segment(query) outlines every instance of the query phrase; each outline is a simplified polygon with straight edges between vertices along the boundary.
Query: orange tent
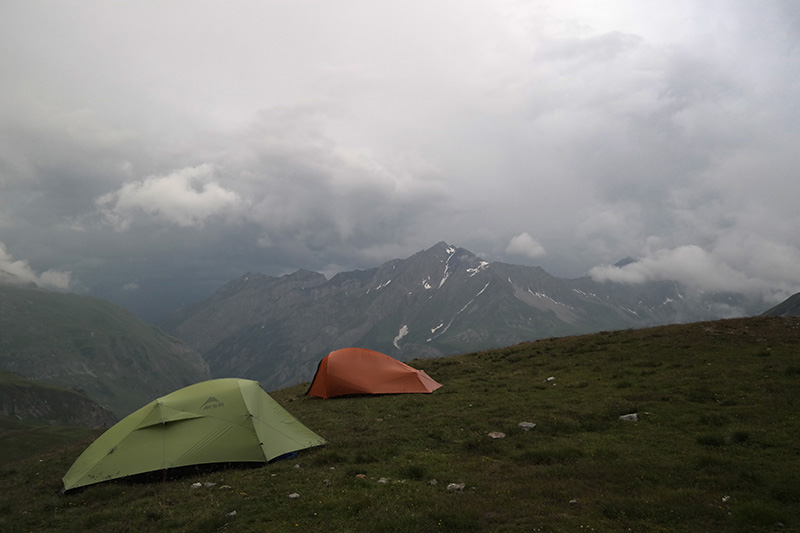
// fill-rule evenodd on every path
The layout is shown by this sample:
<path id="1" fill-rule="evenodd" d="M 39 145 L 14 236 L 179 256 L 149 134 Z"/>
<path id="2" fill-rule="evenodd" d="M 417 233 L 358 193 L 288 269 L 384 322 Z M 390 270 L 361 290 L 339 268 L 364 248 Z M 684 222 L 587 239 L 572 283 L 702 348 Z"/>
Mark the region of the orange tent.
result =
<path id="1" fill-rule="evenodd" d="M 337 396 L 359 394 L 429 393 L 443 386 L 425 373 L 380 352 L 359 348 L 346 348 L 331 352 L 322 359 L 309 389 L 305 395 L 326 398 Z"/>

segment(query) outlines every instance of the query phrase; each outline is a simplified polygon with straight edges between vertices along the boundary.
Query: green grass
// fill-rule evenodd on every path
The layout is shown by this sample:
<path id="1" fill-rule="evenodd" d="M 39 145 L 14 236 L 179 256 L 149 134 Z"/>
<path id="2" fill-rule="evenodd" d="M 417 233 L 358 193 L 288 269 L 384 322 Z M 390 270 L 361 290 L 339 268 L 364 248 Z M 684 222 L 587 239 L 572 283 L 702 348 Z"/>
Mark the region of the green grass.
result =
<path id="1" fill-rule="evenodd" d="M 544 340 L 496 350 L 411 362 L 445 385 L 431 395 L 399 395 L 325 400 L 305 398 L 306 384 L 270 393 L 278 402 L 330 442 L 324 447 L 303 451 L 298 458 L 253 469 L 219 471 L 163 483 L 139 484 L 116 482 L 92 486 L 76 494 L 60 495 L 61 477 L 90 439 L 0 465 L 0 531 L 357 531 L 361 532 L 488 531 L 618 531 L 661 532 L 800 530 L 800 408 L 800 319 L 751 318 Z M 639 413 L 638 422 L 619 421 L 620 414 Z M 516 426 L 521 420 L 538 424 L 527 433 Z M 217 483 L 211 488 L 189 489 L 195 481 Z M 465 483 L 464 491 L 448 491 L 448 483 Z M 488 437 L 493 430 L 507 434 L 502 440 Z"/>
<path id="2" fill-rule="evenodd" d="M 47 425 L 33 426 L 4 417 L 0 417 L 0 464 L 8 464 L 49 450 L 53 448 L 85 438 L 90 435 L 95 435 L 96 431 L 90 429 L 62 426 L 51 426 Z"/>

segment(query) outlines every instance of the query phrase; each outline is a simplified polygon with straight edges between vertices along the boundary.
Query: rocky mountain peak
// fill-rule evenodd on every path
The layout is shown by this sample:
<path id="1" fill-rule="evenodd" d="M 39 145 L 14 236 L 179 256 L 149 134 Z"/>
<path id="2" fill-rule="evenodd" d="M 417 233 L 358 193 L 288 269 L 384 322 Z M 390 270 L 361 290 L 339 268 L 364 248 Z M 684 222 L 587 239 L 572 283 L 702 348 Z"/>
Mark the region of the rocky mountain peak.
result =
<path id="1" fill-rule="evenodd" d="M 352 346 L 374 349 L 402 360 L 418 357 L 432 357 L 498 347 L 540 338 L 717 318 L 737 311 L 744 303 L 728 296 L 706 295 L 684 291 L 671 282 L 657 282 L 635 286 L 598 283 L 587 277 L 573 280 L 556 278 L 540 268 L 485 261 L 472 252 L 442 241 L 405 259 L 395 259 L 369 270 L 338 273 L 327 281 L 322 274 L 301 270 L 282 277 L 258 277 L 259 283 L 240 282 L 240 291 L 230 292 L 233 285 L 175 316 L 161 327 L 202 353 L 215 376 L 234 375 L 260 380 L 265 388 L 278 387 L 310 379 L 320 359 L 335 349 Z"/>

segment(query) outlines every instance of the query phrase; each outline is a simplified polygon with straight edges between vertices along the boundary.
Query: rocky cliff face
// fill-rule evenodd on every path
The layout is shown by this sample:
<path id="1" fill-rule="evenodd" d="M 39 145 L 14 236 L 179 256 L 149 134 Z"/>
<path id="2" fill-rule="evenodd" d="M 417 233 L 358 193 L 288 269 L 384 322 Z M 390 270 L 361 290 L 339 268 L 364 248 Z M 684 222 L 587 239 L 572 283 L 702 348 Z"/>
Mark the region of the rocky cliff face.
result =
<path id="1" fill-rule="evenodd" d="M 279 278 L 250 273 L 227 284 L 207 300 L 180 311 L 163 323 L 161 327 L 202 353 L 215 377 L 235 376 L 259 380 L 268 389 L 310 380 L 320 359 L 332 350 L 352 346 L 374 349 L 403 360 L 419 357 L 433 357 L 503 346 L 540 338 L 725 317 L 742 302 L 732 295 L 707 295 L 687 293 L 672 283 L 663 282 L 632 286 L 597 283 L 586 277 L 572 280 L 555 278 L 540 268 L 487 262 L 467 250 L 441 243 L 405 259 L 397 259 L 370 270 L 341 273 L 328 280 L 319 273 L 300 271 Z"/>

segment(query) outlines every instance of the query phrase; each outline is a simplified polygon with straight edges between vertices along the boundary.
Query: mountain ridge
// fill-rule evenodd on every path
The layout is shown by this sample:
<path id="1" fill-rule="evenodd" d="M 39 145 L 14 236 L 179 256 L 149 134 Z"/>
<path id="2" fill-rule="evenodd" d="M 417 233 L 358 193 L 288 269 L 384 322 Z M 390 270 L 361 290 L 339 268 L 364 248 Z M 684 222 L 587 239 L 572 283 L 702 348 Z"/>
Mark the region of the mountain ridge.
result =
<path id="1" fill-rule="evenodd" d="M 761 316 L 786 317 L 796 317 L 800 316 L 800 293 L 796 293 L 784 301 L 764 312 Z"/>
<path id="2" fill-rule="evenodd" d="M 552 276 L 541 268 L 486 261 L 473 253 L 442 241 L 405 259 L 394 259 L 372 269 L 337 273 L 329 280 L 321 274 L 304 270 L 278 277 L 249 273 L 224 285 L 209 298 L 174 313 L 159 326 L 202 354 L 215 377 L 242 376 L 260 380 L 264 388 L 277 388 L 310 379 L 320 358 L 337 348 L 357 346 L 380 351 L 398 359 L 435 357 L 497 347 L 541 338 L 729 317 L 730 310 L 745 303 L 739 295 L 693 293 L 679 288 L 675 283 L 658 281 L 636 286 L 595 282 L 591 278 L 563 279 Z"/>

